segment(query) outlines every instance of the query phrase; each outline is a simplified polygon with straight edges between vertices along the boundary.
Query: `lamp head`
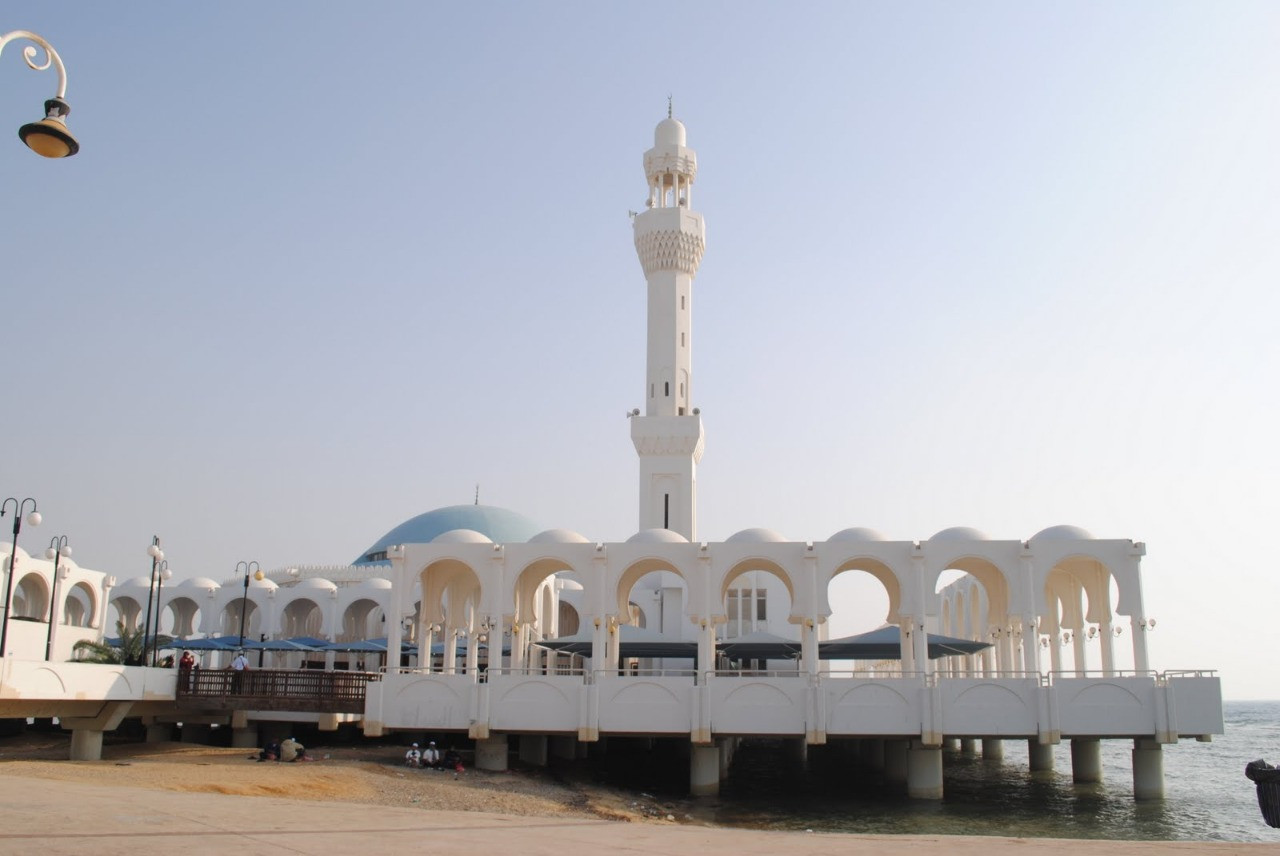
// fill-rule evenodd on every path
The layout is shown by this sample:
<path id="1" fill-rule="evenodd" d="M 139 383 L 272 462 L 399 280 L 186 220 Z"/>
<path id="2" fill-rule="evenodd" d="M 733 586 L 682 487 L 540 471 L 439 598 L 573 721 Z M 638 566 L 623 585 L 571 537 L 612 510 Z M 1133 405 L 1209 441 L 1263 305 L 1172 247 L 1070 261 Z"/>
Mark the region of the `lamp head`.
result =
<path id="1" fill-rule="evenodd" d="M 163 558 L 163 553 L 157 544 L 153 544 L 148 547 L 147 551 L 147 555 L 156 560 Z"/>
<path id="2" fill-rule="evenodd" d="M 39 526 L 42 521 L 42 515 L 37 511 L 33 511 L 26 517 L 26 521 L 31 527 Z"/>
<path id="3" fill-rule="evenodd" d="M 166 566 L 160 573 L 160 577 L 165 581 L 167 581 L 171 579 L 173 575 L 172 571 Z"/>
<path id="4" fill-rule="evenodd" d="M 253 576 L 254 580 L 261 582 L 265 577 L 264 573 L 259 569 Z"/>
<path id="5" fill-rule="evenodd" d="M 74 155 L 79 151 L 79 144 L 66 127 L 65 118 L 70 112 L 69 104 L 62 98 L 56 97 L 45 101 L 46 117 L 42 120 L 24 125 L 19 130 L 20 139 L 33 151 L 46 158 L 62 158 Z"/>

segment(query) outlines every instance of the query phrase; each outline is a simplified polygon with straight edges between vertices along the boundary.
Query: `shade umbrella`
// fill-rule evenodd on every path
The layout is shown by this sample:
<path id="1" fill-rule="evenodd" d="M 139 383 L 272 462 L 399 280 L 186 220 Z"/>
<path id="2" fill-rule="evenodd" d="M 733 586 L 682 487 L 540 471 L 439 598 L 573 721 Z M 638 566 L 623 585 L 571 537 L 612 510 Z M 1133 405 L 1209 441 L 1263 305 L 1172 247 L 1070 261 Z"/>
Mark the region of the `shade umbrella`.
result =
<path id="1" fill-rule="evenodd" d="M 697 652 L 697 642 L 672 639 L 654 631 L 629 625 L 622 625 L 617 629 L 620 635 L 619 652 L 622 658 L 646 657 L 695 659 Z M 575 654 L 590 658 L 592 653 L 593 632 L 581 632 L 572 636 L 540 640 L 534 645 L 563 653 Z"/>
<path id="2" fill-rule="evenodd" d="M 386 639 L 369 639 L 355 641 L 327 643 L 318 650 L 359 653 L 377 653 L 386 654 Z"/>
<path id="3" fill-rule="evenodd" d="M 231 650 L 236 647 L 235 640 L 229 645 L 217 639 L 211 638 L 194 638 L 190 639 L 180 639 L 174 640 L 173 647 L 177 649 L 182 649 L 196 651 L 218 651 Z"/>
<path id="4" fill-rule="evenodd" d="M 800 641 L 783 637 L 764 631 L 755 631 L 741 636 L 719 641 L 717 647 L 720 652 L 731 659 L 791 659 L 799 655 L 801 648 Z"/>
<path id="5" fill-rule="evenodd" d="M 268 651 L 299 652 L 314 652 L 319 650 L 313 646 L 301 644 L 293 640 L 268 640 L 266 641 L 247 641 L 244 646 L 245 649 Z"/>
<path id="6" fill-rule="evenodd" d="M 887 625 L 872 631 L 819 643 L 819 659 L 858 660 L 901 660 L 901 627 Z M 991 647 L 991 643 L 979 642 L 931 633 L 927 635 L 927 656 L 931 659 L 952 655 L 963 655 L 975 653 Z"/>
<path id="7" fill-rule="evenodd" d="M 297 644 L 307 646 L 311 648 L 322 648 L 330 642 L 326 639 L 307 636 L 300 636 L 296 637 L 292 637 L 286 640 Z"/>

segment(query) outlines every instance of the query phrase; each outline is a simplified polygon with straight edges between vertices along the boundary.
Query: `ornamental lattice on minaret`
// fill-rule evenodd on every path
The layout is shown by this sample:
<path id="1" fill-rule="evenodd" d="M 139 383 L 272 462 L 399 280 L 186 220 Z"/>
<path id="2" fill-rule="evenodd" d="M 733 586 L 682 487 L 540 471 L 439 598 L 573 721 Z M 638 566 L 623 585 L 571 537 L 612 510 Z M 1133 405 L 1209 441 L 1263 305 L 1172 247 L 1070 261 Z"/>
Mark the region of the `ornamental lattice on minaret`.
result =
<path id="1" fill-rule="evenodd" d="M 702 216 L 692 211 L 692 188 L 697 172 L 696 152 L 686 146 L 686 129 L 673 117 L 669 116 L 656 126 L 654 146 L 643 157 L 649 191 L 645 210 L 633 220 L 635 245 L 648 285 L 648 336 L 644 416 L 632 417 L 631 433 L 640 461 L 640 529 L 667 528 L 693 541 L 696 533 L 696 466 L 702 455 L 704 436 L 700 417 L 691 404 L 692 284 L 705 248 L 705 226 Z"/>

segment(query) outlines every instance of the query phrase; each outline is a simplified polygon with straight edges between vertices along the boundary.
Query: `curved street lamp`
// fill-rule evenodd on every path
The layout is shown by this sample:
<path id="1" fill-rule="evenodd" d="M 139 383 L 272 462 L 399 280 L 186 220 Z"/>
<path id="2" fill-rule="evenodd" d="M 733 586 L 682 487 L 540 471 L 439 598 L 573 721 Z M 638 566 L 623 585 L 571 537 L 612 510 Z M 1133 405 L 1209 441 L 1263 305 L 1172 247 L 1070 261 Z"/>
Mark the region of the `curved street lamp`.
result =
<path id="1" fill-rule="evenodd" d="M 240 575 L 242 568 L 244 575 L 242 608 L 240 622 L 238 647 L 243 649 L 248 600 L 248 591 L 251 577 L 256 580 L 261 581 L 264 576 L 257 561 L 239 561 L 236 567 L 236 574 Z"/>
<path id="2" fill-rule="evenodd" d="M 29 502 L 31 509 L 26 518 L 30 526 L 39 526 L 43 517 L 38 513 L 36 500 L 29 497 L 20 502 L 13 496 L 0 503 L 0 518 L 7 512 L 9 503 L 13 503 L 14 521 L 12 531 L 12 545 L 9 563 L 9 572 L 5 586 L 4 613 L 0 623 L 0 657 L 7 656 L 7 633 L 9 622 L 14 580 L 16 569 L 16 547 L 23 520 L 23 516 Z"/>
<path id="3" fill-rule="evenodd" d="M 164 554 L 160 547 L 160 540 L 158 536 L 153 536 L 152 544 L 147 548 L 147 555 L 151 557 L 152 561 L 149 579 L 148 594 L 141 651 L 142 655 L 142 662 L 138 665 L 145 665 L 147 660 L 147 652 L 149 648 L 149 640 L 151 633 L 151 624 L 153 597 L 156 586 L 156 576 L 161 562 L 164 558 Z"/>
<path id="4" fill-rule="evenodd" d="M 60 561 L 63 556 L 70 557 L 73 551 L 68 544 L 68 539 L 66 535 L 53 537 L 45 554 L 46 558 L 53 561 L 53 567 L 49 614 L 45 661 L 51 660 L 52 645 L 55 625 L 57 620 L 57 606 L 58 584 L 60 576 Z"/>
<path id="5" fill-rule="evenodd" d="M 39 71 L 46 70 L 53 64 L 58 76 L 58 85 L 55 96 L 45 102 L 45 118 L 22 126 L 19 130 L 19 138 L 35 153 L 48 158 L 61 158 L 75 155 L 79 149 L 79 143 L 67 129 L 65 118 L 70 113 L 70 107 L 64 97 L 67 83 L 65 67 L 59 55 L 45 39 L 30 31 L 16 30 L 0 35 L 0 53 L 8 43 L 17 40 L 29 41 L 34 44 L 23 47 L 23 58 L 29 68 Z M 43 62 L 37 62 L 38 53 L 37 46 L 44 52 Z"/>
<path id="6" fill-rule="evenodd" d="M 156 666 L 158 662 L 158 638 L 160 634 L 160 624 L 162 608 L 161 592 L 163 583 L 172 578 L 173 574 L 169 567 L 168 559 L 162 559 L 157 567 L 156 578 L 156 593 L 154 634 L 152 642 L 151 666 Z"/>

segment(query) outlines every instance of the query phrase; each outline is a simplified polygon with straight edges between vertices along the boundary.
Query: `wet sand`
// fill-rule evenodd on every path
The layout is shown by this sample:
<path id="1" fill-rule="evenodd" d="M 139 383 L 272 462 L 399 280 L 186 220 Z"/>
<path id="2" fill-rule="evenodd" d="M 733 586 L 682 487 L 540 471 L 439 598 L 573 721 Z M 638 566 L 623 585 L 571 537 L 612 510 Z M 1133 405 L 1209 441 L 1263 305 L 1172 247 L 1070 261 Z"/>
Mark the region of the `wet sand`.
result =
<path id="1" fill-rule="evenodd" d="M 1189 853 L 1280 853 L 1280 844 L 1232 844 L 1100 841 L 944 836 L 867 836 L 723 829 L 700 823 L 683 803 L 661 803 L 536 769 L 498 773 L 470 770 L 460 774 L 406 769 L 396 763 L 403 751 L 393 746 L 319 748 L 320 761 L 289 764 L 251 762 L 249 750 L 172 743 L 107 746 L 99 762 L 66 762 L 66 741 L 57 735 L 33 736 L 0 744 L 0 854 L 184 854 L 332 854 L 472 850 L 545 854 L 575 853 L 621 847 L 635 854 L 697 852 L 702 856 L 772 854 L 780 850 L 818 854 L 909 854 L 931 856 L 1026 852 L 1049 854 L 1067 847 L 1078 853 L 1120 856 L 1178 851 Z"/>

